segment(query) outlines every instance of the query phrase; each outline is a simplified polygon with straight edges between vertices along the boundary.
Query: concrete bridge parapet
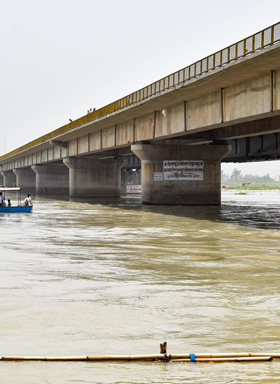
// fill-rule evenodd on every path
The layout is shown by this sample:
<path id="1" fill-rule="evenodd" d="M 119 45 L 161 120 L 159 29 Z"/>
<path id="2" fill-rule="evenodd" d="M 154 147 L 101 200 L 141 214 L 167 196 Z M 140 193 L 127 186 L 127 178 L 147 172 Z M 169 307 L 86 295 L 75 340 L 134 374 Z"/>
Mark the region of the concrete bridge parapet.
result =
<path id="1" fill-rule="evenodd" d="M 221 202 L 221 160 L 230 150 L 230 145 L 202 145 L 190 146 L 186 145 L 144 144 L 136 144 L 131 147 L 133 152 L 142 160 L 142 204 L 162 204 L 175 205 L 179 204 L 190 205 L 219 205 Z"/>

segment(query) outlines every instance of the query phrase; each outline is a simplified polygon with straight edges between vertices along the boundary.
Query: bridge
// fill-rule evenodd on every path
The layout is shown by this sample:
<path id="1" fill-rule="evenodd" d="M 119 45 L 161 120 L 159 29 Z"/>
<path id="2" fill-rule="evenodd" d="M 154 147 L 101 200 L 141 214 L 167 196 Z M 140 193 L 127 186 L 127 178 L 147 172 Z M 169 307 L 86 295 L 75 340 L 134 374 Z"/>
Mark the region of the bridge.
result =
<path id="1" fill-rule="evenodd" d="M 280 23 L 277 23 L 192 64 L 116 101 L 30 142 L 0 157 L 0 183 L 8 186 L 15 184 L 25 189 L 36 189 L 36 193 L 67 194 L 78 197 L 120 197 L 122 181 L 135 182 L 136 178 L 140 179 L 139 170 L 141 165 L 142 202 L 149 204 L 221 204 L 220 162 L 270 160 L 280 158 Z"/>

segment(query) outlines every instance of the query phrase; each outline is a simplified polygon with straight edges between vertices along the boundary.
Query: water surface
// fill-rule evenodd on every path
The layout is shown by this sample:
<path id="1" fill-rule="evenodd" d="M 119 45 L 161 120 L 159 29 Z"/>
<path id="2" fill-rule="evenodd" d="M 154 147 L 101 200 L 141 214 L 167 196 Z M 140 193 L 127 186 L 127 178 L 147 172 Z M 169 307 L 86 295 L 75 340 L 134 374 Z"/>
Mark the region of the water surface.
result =
<path id="1" fill-rule="evenodd" d="M 1 236 L 0 303 L 0 355 L 74 355 L 159 353 L 159 343 L 167 340 L 169 353 L 238 352 L 279 352 L 280 298 L 279 274 L 280 270 L 280 192 L 259 192 L 241 196 L 229 191 L 223 193 L 222 207 L 174 207 L 142 206 L 137 199 L 117 201 L 71 201 L 36 198 L 33 214 L 1 214 L 0 219 Z M 276 383 L 280 375 L 280 362 L 276 360 L 266 363 L 189 364 L 137 363 L 87 363 L 1 362 L 0 383 L 18 384 L 49 383 L 181 383 L 185 381 L 192 383 Z"/>

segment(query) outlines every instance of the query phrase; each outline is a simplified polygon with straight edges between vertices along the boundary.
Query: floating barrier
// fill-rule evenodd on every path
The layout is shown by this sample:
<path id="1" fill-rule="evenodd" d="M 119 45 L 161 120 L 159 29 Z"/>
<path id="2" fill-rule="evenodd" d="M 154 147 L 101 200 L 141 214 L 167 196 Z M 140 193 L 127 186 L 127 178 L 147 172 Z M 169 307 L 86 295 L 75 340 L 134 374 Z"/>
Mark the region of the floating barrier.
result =
<path id="1" fill-rule="evenodd" d="M 186 362 L 262 362 L 274 360 L 272 356 L 265 356 L 263 357 L 234 357 L 214 358 L 200 358 L 190 359 L 192 358 L 186 359 L 174 359 L 170 361 L 172 362 L 181 362 L 179 363 Z"/>
<path id="2" fill-rule="evenodd" d="M 83 362 L 124 361 L 156 361 L 161 362 L 182 363 L 186 362 L 191 363 L 214 362 L 265 362 L 273 360 L 273 358 L 280 358 L 280 353 L 231 353 L 209 354 L 196 354 L 192 353 L 184 354 L 167 354 L 167 343 L 160 344 L 160 354 L 134 355 L 111 355 L 89 356 L 70 356 L 62 357 L 30 356 L 4 356 L 0 357 L 0 361 L 36 361 L 67 362 Z"/>

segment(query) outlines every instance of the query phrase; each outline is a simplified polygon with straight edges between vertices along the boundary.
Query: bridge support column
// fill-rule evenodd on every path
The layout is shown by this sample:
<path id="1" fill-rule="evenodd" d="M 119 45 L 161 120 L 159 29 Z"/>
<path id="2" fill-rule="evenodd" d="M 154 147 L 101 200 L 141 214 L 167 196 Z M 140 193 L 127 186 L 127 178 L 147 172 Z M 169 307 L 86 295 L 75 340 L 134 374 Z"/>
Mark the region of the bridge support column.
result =
<path id="1" fill-rule="evenodd" d="M 131 147 L 133 152 L 142 160 L 141 164 L 142 182 L 142 204 L 195 205 L 219 205 L 221 201 L 221 160 L 230 151 L 230 146 L 226 145 L 198 145 L 194 146 L 161 144 L 136 144 Z"/>
<path id="2" fill-rule="evenodd" d="M 128 193 L 127 191 L 129 188 L 137 188 L 140 184 L 141 186 L 141 169 L 137 169 L 135 168 L 133 169 L 125 168 L 125 166 L 122 170 L 122 194 L 124 194 L 124 195 Z M 137 193 L 137 191 L 133 192 L 136 193 Z M 134 186 L 132 187 L 129 186 Z"/>
<path id="3" fill-rule="evenodd" d="M 3 177 L 3 185 L 5 185 L 7 187 L 14 187 L 16 184 L 16 175 L 12 172 L 14 171 L 2 171 L 1 173 Z"/>
<path id="4" fill-rule="evenodd" d="M 30 190 L 30 193 L 34 192 L 36 187 L 36 176 L 32 169 L 30 168 L 26 168 L 24 169 L 14 169 L 13 171 L 16 176 L 16 185 L 22 188 L 23 192 L 29 192 Z"/>
<path id="5" fill-rule="evenodd" d="M 55 195 L 60 194 L 64 195 L 69 193 L 69 169 L 62 164 L 35 165 L 31 167 L 36 174 L 36 194 L 46 194 Z"/>
<path id="6" fill-rule="evenodd" d="M 111 198 L 121 197 L 121 167 L 124 161 L 121 159 L 95 159 L 89 158 L 85 159 L 77 158 L 67 158 L 62 161 L 69 169 L 69 182 L 70 196 L 76 197 Z"/>

